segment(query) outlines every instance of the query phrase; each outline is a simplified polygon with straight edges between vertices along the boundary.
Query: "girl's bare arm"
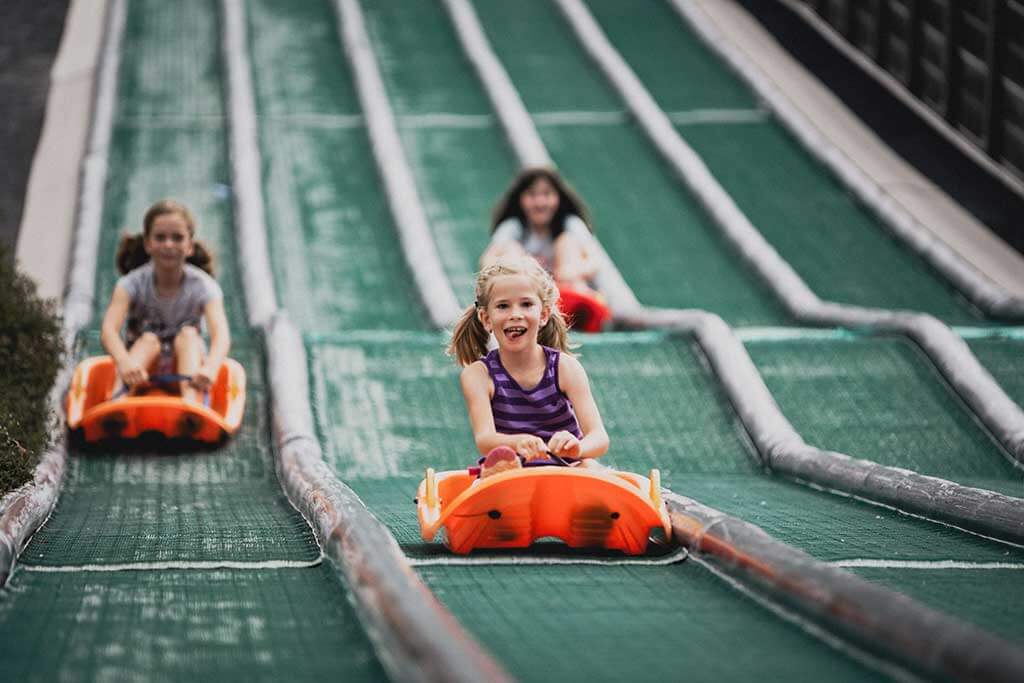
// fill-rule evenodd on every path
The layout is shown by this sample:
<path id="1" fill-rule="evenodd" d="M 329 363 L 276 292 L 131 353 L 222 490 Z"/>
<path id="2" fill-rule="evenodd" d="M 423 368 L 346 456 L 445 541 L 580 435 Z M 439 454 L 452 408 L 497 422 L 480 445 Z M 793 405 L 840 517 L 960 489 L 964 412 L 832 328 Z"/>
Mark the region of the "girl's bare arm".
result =
<path id="1" fill-rule="evenodd" d="M 573 405 L 583 436 L 580 442 L 580 453 L 578 457 L 585 458 L 596 458 L 605 454 L 609 447 L 609 439 L 599 411 L 591 391 L 588 378 L 583 367 L 576 358 L 564 353 L 559 356 L 559 384 L 561 389 L 567 396 Z"/>
<path id="2" fill-rule="evenodd" d="M 503 434 L 497 432 L 490 404 L 492 388 L 490 377 L 485 366 L 480 362 L 475 362 L 466 367 L 460 375 L 460 383 L 466 403 L 476 445 L 480 454 L 486 454 L 498 446 L 508 446 L 527 459 L 543 457 L 546 453 L 546 445 L 542 439 L 533 435 L 525 434 Z"/>
<path id="3" fill-rule="evenodd" d="M 210 337 L 210 348 L 205 362 L 201 370 L 212 382 L 216 377 L 218 371 L 230 348 L 230 333 L 222 297 L 207 302 L 204 313 Z"/>
<path id="4" fill-rule="evenodd" d="M 127 292 L 122 287 L 115 287 L 110 303 L 104 315 L 101 327 L 101 344 L 113 360 L 118 373 L 124 382 L 131 386 L 145 381 L 149 378 L 146 369 L 139 362 L 132 358 L 121 336 L 121 330 L 128 313 L 131 301 Z"/>
<path id="5" fill-rule="evenodd" d="M 555 279 L 560 282 L 566 282 L 580 285 L 584 284 L 596 274 L 598 264 L 587 244 L 576 235 L 564 231 L 555 242 Z"/>

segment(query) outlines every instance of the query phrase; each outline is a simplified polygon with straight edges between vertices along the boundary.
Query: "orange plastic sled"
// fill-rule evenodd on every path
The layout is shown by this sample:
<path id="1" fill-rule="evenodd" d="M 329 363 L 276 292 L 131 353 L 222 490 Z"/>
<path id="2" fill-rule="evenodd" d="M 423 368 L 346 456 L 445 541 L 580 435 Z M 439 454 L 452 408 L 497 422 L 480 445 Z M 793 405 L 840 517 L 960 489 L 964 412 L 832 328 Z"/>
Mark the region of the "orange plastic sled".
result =
<path id="1" fill-rule="evenodd" d="M 225 359 L 208 394 L 208 406 L 183 400 L 179 393 L 177 383 L 146 385 L 120 397 L 113 396 L 117 375 L 113 361 L 108 355 L 87 358 L 77 366 L 66 399 L 67 425 L 73 437 L 91 443 L 106 439 L 133 439 L 148 433 L 157 433 L 169 438 L 182 438 L 212 444 L 223 442 L 237 431 L 243 416 L 246 393 L 246 378 L 243 366 L 231 359 Z"/>
<path id="2" fill-rule="evenodd" d="M 671 538 L 671 523 L 661 495 L 659 470 L 652 470 L 649 478 L 627 472 L 553 466 L 545 466 L 508 471 L 481 479 L 463 470 L 436 473 L 429 468 L 419 486 L 416 499 L 422 539 L 430 543 L 443 526 L 446 544 L 454 553 L 465 554 L 476 548 L 525 548 L 539 538 L 556 537 L 572 548 L 599 548 L 619 550 L 632 556 L 646 552 L 651 530 L 661 528 L 667 540 Z"/>

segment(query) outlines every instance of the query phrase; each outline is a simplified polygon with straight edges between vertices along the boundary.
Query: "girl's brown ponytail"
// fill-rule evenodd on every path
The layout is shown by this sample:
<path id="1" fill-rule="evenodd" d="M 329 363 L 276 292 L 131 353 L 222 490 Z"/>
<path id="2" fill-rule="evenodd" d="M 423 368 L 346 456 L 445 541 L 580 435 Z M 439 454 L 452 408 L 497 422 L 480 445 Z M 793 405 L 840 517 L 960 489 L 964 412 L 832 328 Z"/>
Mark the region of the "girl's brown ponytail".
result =
<path id="1" fill-rule="evenodd" d="M 144 237 L 142 233 L 130 234 L 126 233 L 121 236 L 116 252 L 115 261 L 118 272 L 123 275 L 146 263 L 150 259 L 144 248 Z"/>

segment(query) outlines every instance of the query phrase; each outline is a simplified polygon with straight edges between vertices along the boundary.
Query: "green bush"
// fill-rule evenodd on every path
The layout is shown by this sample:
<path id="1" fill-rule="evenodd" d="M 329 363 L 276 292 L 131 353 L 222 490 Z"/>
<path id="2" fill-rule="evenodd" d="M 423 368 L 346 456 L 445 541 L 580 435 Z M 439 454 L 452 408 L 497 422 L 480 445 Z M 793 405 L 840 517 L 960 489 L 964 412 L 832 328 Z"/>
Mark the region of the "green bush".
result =
<path id="1" fill-rule="evenodd" d="M 0 249 L 0 495 L 28 481 L 39 458 L 49 445 L 55 417 L 47 400 L 62 360 L 63 351 L 61 322 L 54 301 L 40 299 L 34 282 L 19 271 L 7 253 Z"/>

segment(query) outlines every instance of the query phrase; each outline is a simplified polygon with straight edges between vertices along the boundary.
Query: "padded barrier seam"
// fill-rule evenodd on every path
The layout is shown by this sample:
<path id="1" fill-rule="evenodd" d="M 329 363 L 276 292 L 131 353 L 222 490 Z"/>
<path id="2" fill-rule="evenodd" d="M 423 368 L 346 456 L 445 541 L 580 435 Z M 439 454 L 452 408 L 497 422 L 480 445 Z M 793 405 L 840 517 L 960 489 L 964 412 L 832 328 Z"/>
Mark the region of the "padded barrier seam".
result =
<path id="1" fill-rule="evenodd" d="M 272 276 L 265 224 L 264 201 L 253 201 L 259 194 L 262 166 L 259 148 L 251 70 L 247 57 L 246 31 L 244 10 L 237 0 L 222 0 L 223 56 L 228 83 L 229 133 L 232 176 L 234 217 L 243 256 L 239 261 L 249 316 L 250 326 L 258 328 L 267 324 L 278 307 Z"/>
<path id="2" fill-rule="evenodd" d="M 711 560 L 694 553 L 692 561 L 735 590 L 774 615 L 783 620 L 791 623 L 809 635 L 821 641 L 830 647 L 869 668 L 884 674 L 893 680 L 903 683 L 919 683 L 920 679 L 902 667 L 877 657 L 853 643 L 837 636 L 811 619 L 766 597 L 749 585 L 718 566 Z"/>

